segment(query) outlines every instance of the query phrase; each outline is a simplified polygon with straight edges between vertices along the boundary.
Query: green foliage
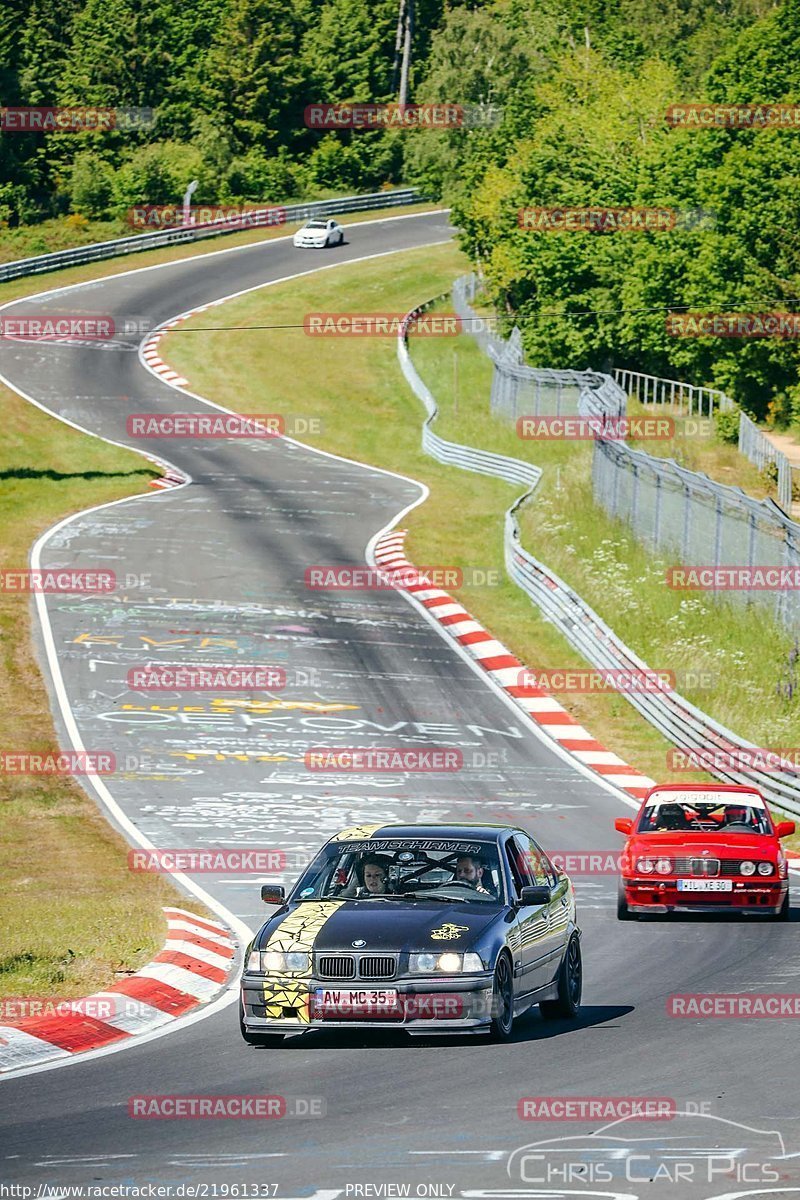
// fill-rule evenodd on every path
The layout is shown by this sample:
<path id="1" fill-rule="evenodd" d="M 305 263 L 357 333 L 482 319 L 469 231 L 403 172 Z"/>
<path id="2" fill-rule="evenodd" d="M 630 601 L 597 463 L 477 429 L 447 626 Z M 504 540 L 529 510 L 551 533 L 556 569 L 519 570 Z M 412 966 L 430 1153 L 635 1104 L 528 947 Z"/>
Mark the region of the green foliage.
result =
<path id="1" fill-rule="evenodd" d="M 621 366 L 725 389 L 761 418 L 771 396 L 798 387 L 799 365 L 796 339 L 675 336 L 666 320 L 673 311 L 738 313 L 794 310 L 800 295 L 800 236 L 796 201 L 800 182 L 800 140 L 792 129 L 671 128 L 663 118 L 667 107 L 691 97 L 740 102 L 794 100 L 800 90 L 800 0 L 790 0 L 754 22 L 755 4 L 723 2 L 716 17 L 699 1 L 652 8 L 647 0 L 623 0 L 613 10 L 599 0 L 550 25 L 549 71 L 535 81 L 527 110 L 511 108 L 513 133 L 506 122 L 490 143 L 456 142 L 454 156 L 423 164 L 429 178 L 438 164 L 443 192 L 464 232 L 463 247 L 482 262 L 491 299 L 520 325 L 530 362 L 550 366 Z M 529 206 L 642 207 L 666 209 L 676 214 L 673 227 L 639 233 L 543 232 L 518 227 L 518 210 Z M 707 80 L 691 86 L 697 72 L 688 60 L 706 45 Z M 511 9 L 494 10 L 516 28 L 529 0 L 513 0 Z M 476 32 L 485 13 L 460 14 Z M 714 28 L 716 60 L 709 63 Z"/>
<path id="2" fill-rule="evenodd" d="M 714 415 L 715 432 L 717 439 L 724 443 L 737 444 L 739 434 L 740 410 L 735 408 L 728 410 L 717 410 Z"/>

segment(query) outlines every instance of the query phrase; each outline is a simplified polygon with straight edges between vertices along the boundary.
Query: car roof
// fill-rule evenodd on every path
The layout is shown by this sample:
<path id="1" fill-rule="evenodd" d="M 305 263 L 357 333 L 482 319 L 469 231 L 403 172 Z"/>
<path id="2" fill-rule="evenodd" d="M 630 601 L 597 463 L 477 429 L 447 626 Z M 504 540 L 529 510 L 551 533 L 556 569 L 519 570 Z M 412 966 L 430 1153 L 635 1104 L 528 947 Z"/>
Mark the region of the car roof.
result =
<path id="1" fill-rule="evenodd" d="M 403 839 L 435 839 L 450 840 L 479 839 L 497 842 L 503 833 L 514 831 L 514 827 L 506 825 L 464 823 L 456 825 L 444 824 L 400 824 L 364 825 L 344 829 L 329 839 L 331 842 L 394 838 Z"/>
<path id="2" fill-rule="evenodd" d="M 692 782 L 684 784 L 680 783 L 658 784 L 651 788 L 645 798 L 646 802 L 655 792 L 667 792 L 671 791 L 686 792 L 698 791 L 703 792 L 738 793 L 755 793 L 764 798 L 757 785 L 743 785 L 725 784 L 713 782 L 708 784 Z"/>

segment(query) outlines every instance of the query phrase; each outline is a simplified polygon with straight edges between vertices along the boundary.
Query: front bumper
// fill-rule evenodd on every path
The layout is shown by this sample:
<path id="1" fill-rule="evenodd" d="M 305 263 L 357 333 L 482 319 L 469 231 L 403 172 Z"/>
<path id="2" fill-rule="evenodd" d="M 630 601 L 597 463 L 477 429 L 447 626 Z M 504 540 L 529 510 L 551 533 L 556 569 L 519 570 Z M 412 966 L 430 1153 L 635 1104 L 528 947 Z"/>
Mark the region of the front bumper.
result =
<path id="1" fill-rule="evenodd" d="M 434 979 L 416 977 L 377 982 L 361 981 L 344 985 L 314 977 L 299 979 L 289 976 L 263 976 L 244 973 L 242 980 L 241 992 L 245 1024 L 249 1031 L 295 1033 L 313 1029 L 350 1028 L 401 1029 L 416 1032 L 440 1032 L 488 1028 L 492 1017 L 493 972 L 487 971 L 466 976 L 438 976 Z M 390 990 L 398 992 L 398 1015 L 345 1015 L 318 1015 L 314 1001 L 317 989 L 348 992 L 360 988 L 367 990 Z"/>
<path id="2" fill-rule="evenodd" d="M 328 239 L 315 240 L 307 239 L 298 239 L 293 241 L 293 245 L 297 248 L 324 248 Z"/>
<path id="3" fill-rule="evenodd" d="M 788 880 L 751 877 L 732 880 L 732 891 L 687 892 L 677 890 L 677 879 L 665 879 L 641 876 L 621 879 L 628 910 L 634 913 L 662 913 L 674 911 L 697 912 L 745 912 L 777 914 L 789 889 Z"/>

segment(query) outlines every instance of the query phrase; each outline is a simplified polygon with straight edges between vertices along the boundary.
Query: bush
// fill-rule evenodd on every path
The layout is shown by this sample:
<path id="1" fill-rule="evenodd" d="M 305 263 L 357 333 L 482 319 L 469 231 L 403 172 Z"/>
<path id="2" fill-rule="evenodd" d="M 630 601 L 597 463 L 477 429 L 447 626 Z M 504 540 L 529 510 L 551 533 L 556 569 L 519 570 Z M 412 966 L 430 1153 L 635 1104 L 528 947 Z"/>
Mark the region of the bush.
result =
<path id="1" fill-rule="evenodd" d="M 217 198 L 206 196 L 208 174 L 201 152 L 194 146 L 167 141 L 139 147 L 113 176 L 114 207 L 120 215 L 135 204 L 169 204 L 181 201 L 190 182 L 197 177 L 201 185 L 193 198 L 194 204 Z"/>
<path id="2" fill-rule="evenodd" d="M 716 437 L 724 443 L 738 444 L 740 416 L 740 411 L 737 407 L 729 410 L 718 410 L 714 415 Z"/>
<path id="3" fill-rule="evenodd" d="M 115 171 L 113 167 L 94 151 L 83 151 L 77 155 L 69 172 L 66 190 L 72 211 L 94 218 L 101 218 L 108 215 L 112 202 Z"/>

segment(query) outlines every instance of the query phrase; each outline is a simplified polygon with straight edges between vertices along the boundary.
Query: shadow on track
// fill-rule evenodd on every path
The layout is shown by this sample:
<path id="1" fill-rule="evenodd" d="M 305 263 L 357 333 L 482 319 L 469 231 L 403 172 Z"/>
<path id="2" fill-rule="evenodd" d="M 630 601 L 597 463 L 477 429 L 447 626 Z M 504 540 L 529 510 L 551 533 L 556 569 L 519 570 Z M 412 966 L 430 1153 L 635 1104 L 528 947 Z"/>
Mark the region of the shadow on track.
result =
<path id="1" fill-rule="evenodd" d="M 516 1019 L 512 1038 L 506 1043 L 493 1042 L 486 1034 L 426 1035 L 411 1035 L 401 1030 L 347 1030 L 325 1031 L 314 1029 L 305 1034 L 287 1039 L 282 1046 L 263 1048 L 241 1046 L 246 1050 L 259 1054 L 267 1054 L 291 1050 L 324 1050 L 351 1051 L 355 1049 L 372 1049 L 402 1047 L 408 1049 L 443 1050 L 449 1047 L 493 1050 L 498 1051 L 507 1046 L 550 1039 L 616 1021 L 634 1011 L 634 1005 L 589 1005 L 582 1007 L 576 1020 L 543 1020 L 534 1009 Z"/>

